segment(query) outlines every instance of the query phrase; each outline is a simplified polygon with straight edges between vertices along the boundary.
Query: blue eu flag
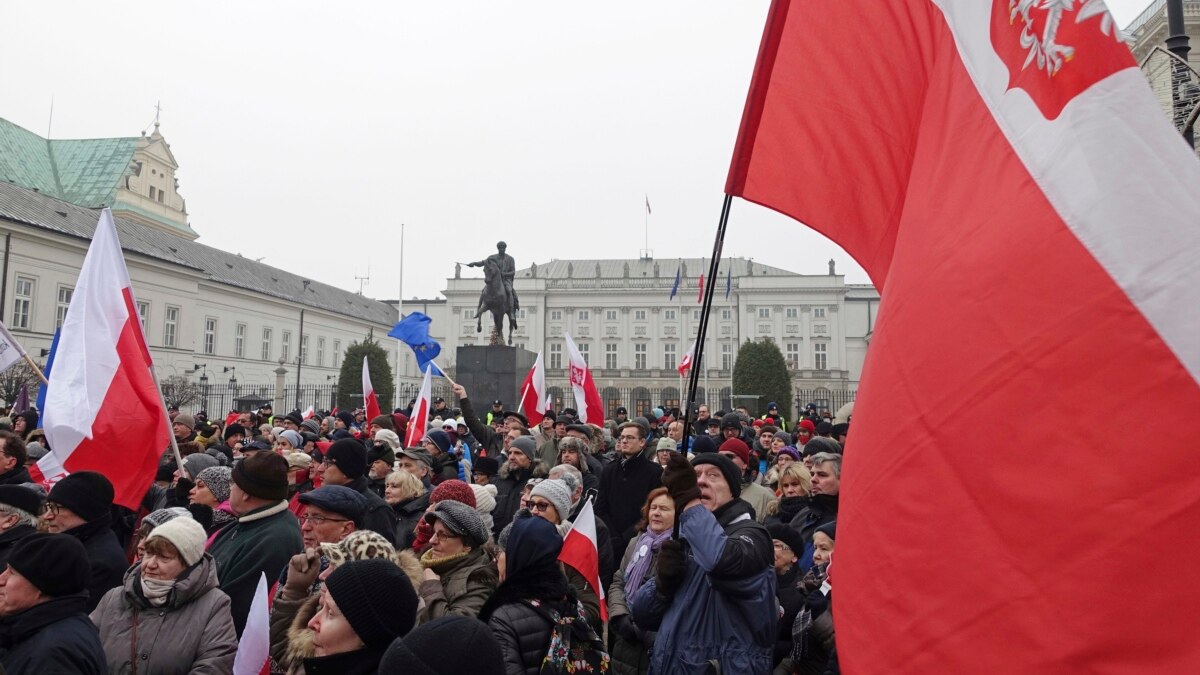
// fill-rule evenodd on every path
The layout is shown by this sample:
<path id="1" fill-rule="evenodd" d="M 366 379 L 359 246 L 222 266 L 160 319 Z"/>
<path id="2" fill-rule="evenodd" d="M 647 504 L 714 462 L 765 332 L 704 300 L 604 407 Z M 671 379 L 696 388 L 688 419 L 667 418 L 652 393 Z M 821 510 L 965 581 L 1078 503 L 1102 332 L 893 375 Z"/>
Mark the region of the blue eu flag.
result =
<path id="1" fill-rule="evenodd" d="M 36 404 L 39 415 L 37 428 L 43 428 L 45 405 L 49 384 L 42 384 L 39 388 L 38 394 L 36 400 Z M 44 375 L 49 379 L 53 365 L 61 331 L 61 329 L 56 329 L 53 337 L 44 371 Z"/>
<path id="2" fill-rule="evenodd" d="M 431 363 L 440 353 L 441 348 L 439 343 L 432 339 L 429 334 L 430 317 L 420 312 L 412 312 L 405 316 L 389 331 L 388 335 L 403 342 L 411 347 L 416 359 L 419 371 L 424 372 L 428 363 L 432 368 L 432 374 L 440 376 L 444 375 L 437 365 Z"/>

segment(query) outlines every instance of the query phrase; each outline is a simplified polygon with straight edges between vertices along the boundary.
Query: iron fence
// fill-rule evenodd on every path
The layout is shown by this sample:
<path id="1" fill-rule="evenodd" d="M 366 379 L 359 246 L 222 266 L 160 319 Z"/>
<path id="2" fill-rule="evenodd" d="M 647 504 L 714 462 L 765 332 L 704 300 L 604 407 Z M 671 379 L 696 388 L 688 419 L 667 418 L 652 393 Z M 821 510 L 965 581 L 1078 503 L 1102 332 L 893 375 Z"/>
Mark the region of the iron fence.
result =
<path id="1" fill-rule="evenodd" d="M 682 407 L 682 401 L 687 392 L 678 387 L 609 387 L 600 387 L 599 393 L 604 406 L 606 418 L 613 418 L 618 407 L 625 407 L 630 416 L 648 416 L 654 408 Z M 793 389 L 793 409 L 790 416 L 795 417 L 809 403 L 815 403 L 819 409 L 834 412 L 843 405 L 854 401 L 857 390 L 847 389 L 819 388 Z M 735 405 L 745 405 L 754 414 L 760 415 L 765 413 L 766 400 L 757 400 L 761 397 L 735 395 L 730 385 L 707 390 L 703 387 L 697 388 L 696 403 L 707 405 L 713 413 L 719 410 L 732 410 Z M 574 396 L 568 381 L 547 381 L 547 393 L 556 411 L 567 407 L 575 407 Z"/>

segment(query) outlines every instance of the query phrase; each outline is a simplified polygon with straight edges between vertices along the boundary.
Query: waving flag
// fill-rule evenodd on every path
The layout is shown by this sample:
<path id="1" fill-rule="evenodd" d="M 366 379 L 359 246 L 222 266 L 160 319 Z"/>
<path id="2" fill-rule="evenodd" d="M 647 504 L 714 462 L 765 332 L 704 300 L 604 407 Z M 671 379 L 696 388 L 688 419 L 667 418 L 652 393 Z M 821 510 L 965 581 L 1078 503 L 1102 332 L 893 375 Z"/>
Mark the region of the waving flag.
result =
<path id="1" fill-rule="evenodd" d="M 599 572 L 598 549 L 595 518 L 591 499 L 588 499 L 573 523 L 572 527 L 565 536 L 558 560 L 576 570 L 592 588 L 599 600 L 601 620 L 608 621 L 608 614 L 605 591 Z"/>
<path id="2" fill-rule="evenodd" d="M 697 303 L 703 303 L 704 287 L 704 275 L 702 272 L 699 277 L 698 284 L 698 294 Z"/>
<path id="3" fill-rule="evenodd" d="M 650 204 L 648 200 L 648 195 L 646 195 L 645 198 L 645 202 L 647 215 L 651 214 L 651 208 Z"/>
<path id="4" fill-rule="evenodd" d="M 440 343 L 430 337 L 429 328 L 432 321 L 430 317 L 421 312 L 412 312 L 404 316 L 389 332 L 388 335 L 408 345 L 413 351 L 419 371 L 423 372 L 430 363 L 439 355 L 441 350 Z M 444 376 L 444 372 L 433 363 L 433 375 Z"/>
<path id="5" fill-rule="evenodd" d="M 368 422 L 376 417 L 380 415 L 380 407 L 370 377 L 368 365 L 368 357 L 364 354 L 362 365 L 362 385 L 364 405 L 366 413 L 366 418 Z"/>
<path id="6" fill-rule="evenodd" d="M 43 373 L 47 379 L 47 382 L 42 383 L 38 390 L 36 401 L 36 406 L 39 413 L 38 424 L 38 428 L 44 428 L 44 415 L 46 399 L 49 387 L 48 381 L 53 367 L 61 332 L 61 328 L 55 330 L 49 350 L 45 367 Z"/>
<path id="7" fill-rule="evenodd" d="M 672 287 L 670 293 L 669 300 L 673 300 L 678 292 L 682 281 L 682 266 L 677 267 L 677 273 Z"/>
<path id="8" fill-rule="evenodd" d="M 0 372 L 4 371 L 16 364 L 23 361 L 26 355 L 25 350 L 2 322 L 0 322 Z"/>
<path id="9" fill-rule="evenodd" d="M 431 408 L 431 377 L 432 365 L 425 369 L 424 378 L 420 390 L 408 421 L 407 429 L 404 441 L 404 448 L 418 446 L 424 437 L 429 421 L 429 415 Z"/>
<path id="10" fill-rule="evenodd" d="M 564 332 L 564 336 L 569 359 L 569 374 L 579 416 L 579 421 L 583 423 L 603 424 L 604 411 L 602 402 L 586 361 L 582 356 L 569 333 Z"/>
<path id="11" fill-rule="evenodd" d="M 92 469 L 105 475 L 114 485 L 116 503 L 136 511 L 155 474 L 159 458 L 170 442 L 163 402 L 151 375 L 152 362 L 144 340 L 127 270 L 110 210 L 103 209 L 85 257 L 61 334 L 45 410 L 45 433 L 52 450 L 36 463 L 35 480 L 56 480 L 66 473 Z"/>
<path id="12" fill-rule="evenodd" d="M 1193 296 L 1200 285 L 1200 164 L 1164 116 L 1101 0 L 775 0 L 769 13 L 726 190 L 794 217 L 838 242 L 866 269 L 884 297 L 864 368 L 843 477 L 838 539 L 838 651 L 844 673 L 1195 672 L 1200 668 L 1196 531 L 1200 526 L 1200 474 L 1195 470 L 1200 438 L 1200 305 Z M 1136 488 L 1114 467 L 1112 421 L 1134 399 L 1139 411 L 1153 411 L 1154 458 L 1137 467 Z M 1003 448 L 1045 448 L 1014 477 Z M 1021 424 L 1008 424 L 998 447 L 995 423 L 1017 417 Z M 1112 592 L 1142 580 L 1116 604 Z M 862 52 L 863 35 L 870 36 L 874 58 Z M 914 568 L 931 584 L 911 584 Z M 855 184 L 853 199 L 836 188 Z"/>
<path id="13" fill-rule="evenodd" d="M 521 396 L 520 407 L 531 425 L 540 424 L 550 403 L 545 384 L 545 371 L 542 354 L 539 352 L 531 369 L 527 375 L 521 387 Z"/>
<path id="14" fill-rule="evenodd" d="M 267 675 L 270 671 L 269 653 L 270 645 L 270 611 L 269 598 L 265 574 L 261 573 L 243 632 L 240 639 L 232 668 L 232 675 Z"/>
<path id="15" fill-rule="evenodd" d="M 725 299 L 728 300 L 730 296 L 732 288 L 731 283 L 731 274 L 727 269 L 726 274 Z"/>
<path id="16" fill-rule="evenodd" d="M 686 354 L 684 355 L 679 364 L 677 370 L 682 377 L 692 365 L 698 340 L 694 340 Z"/>

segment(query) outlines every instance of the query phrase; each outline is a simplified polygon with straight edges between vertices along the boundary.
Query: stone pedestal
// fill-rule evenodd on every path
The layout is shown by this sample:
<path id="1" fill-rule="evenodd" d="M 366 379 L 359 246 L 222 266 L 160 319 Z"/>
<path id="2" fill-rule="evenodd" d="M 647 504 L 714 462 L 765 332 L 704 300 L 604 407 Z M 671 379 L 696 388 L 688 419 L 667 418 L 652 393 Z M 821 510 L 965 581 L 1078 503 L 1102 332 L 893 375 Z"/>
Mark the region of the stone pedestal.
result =
<path id="1" fill-rule="evenodd" d="M 502 401 L 506 410 L 516 409 L 520 394 L 519 388 L 536 360 L 536 353 L 514 347 L 499 345 L 482 346 L 461 346 L 457 348 L 455 380 L 466 389 L 476 412 L 482 419 L 490 409 L 491 402 L 498 399 Z"/>

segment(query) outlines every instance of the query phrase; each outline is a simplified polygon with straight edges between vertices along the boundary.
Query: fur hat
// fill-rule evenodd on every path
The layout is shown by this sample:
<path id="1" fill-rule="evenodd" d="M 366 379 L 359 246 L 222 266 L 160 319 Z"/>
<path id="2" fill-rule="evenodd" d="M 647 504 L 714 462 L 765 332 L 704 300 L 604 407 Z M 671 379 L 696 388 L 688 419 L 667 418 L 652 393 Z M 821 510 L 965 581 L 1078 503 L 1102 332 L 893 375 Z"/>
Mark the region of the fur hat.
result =
<path id="1" fill-rule="evenodd" d="M 570 515 L 572 492 L 567 484 L 559 479 L 543 481 L 534 487 L 529 498 L 542 497 L 551 503 L 555 508 L 558 514 L 560 523 Z"/>
<path id="2" fill-rule="evenodd" d="M 368 530 L 356 530 L 343 538 L 340 542 L 320 544 L 320 554 L 326 558 L 331 565 L 335 567 L 351 560 L 362 560 L 380 558 L 394 562 L 398 561 L 398 554 L 391 542 L 378 533 Z"/>
<path id="3" fill-rule="evenodd" d="M 473 472 L 480 473 L 490 476 L 496 476 L 499 472 L 499 463 L 495 458 L 489 457 L 480 457 L 475 462 L 473 466 Z"/>
<path id="4" fill-rule="evenodd" d="M 178 551 L 181 557 L 188 567 L 196 564 L 204 556 L 207 535 L 203 527 L 196 521 L 190 517 L 176 517 L 154 528 L 147 539 L 161 537 L 170 542 Z"/>

